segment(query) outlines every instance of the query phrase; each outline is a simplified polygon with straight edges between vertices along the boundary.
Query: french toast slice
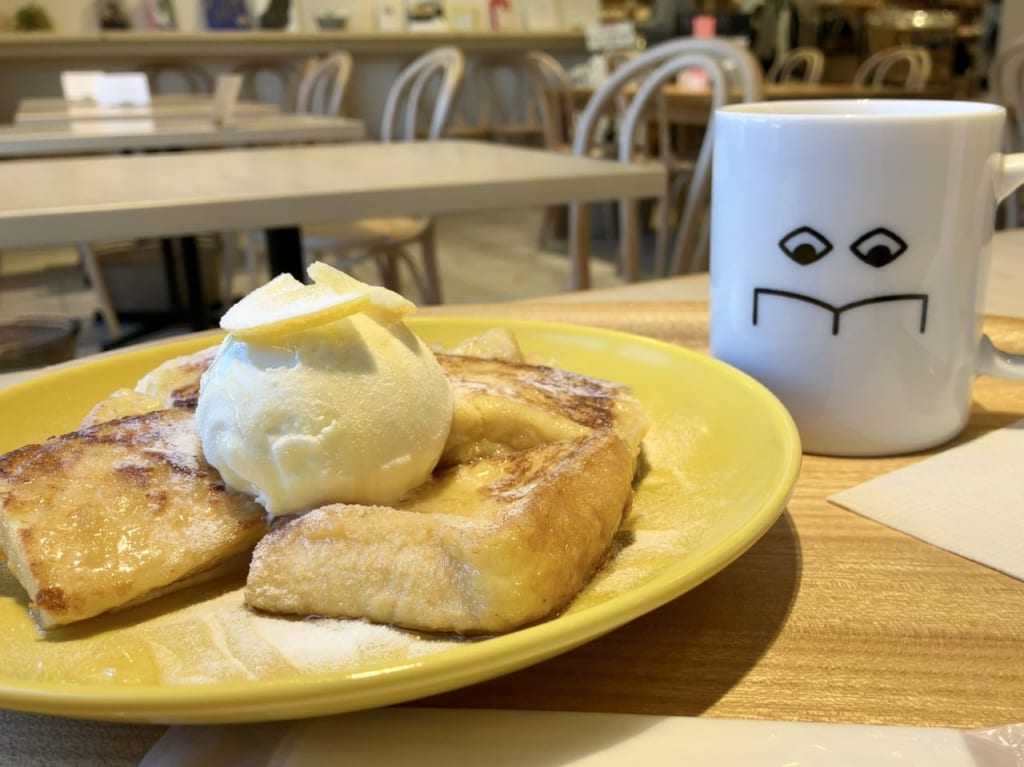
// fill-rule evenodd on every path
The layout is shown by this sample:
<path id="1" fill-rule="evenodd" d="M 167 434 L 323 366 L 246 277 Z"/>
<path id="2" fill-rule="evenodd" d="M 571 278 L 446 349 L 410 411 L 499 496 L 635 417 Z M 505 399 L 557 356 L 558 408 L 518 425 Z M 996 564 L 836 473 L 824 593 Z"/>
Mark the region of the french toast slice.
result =
<path id="1" fill-rule="evenodd" d="M 91 617 L 190 583 L 196 578 L 240 557 L 244 568 L 246 555 L 268 528 L 264 510 L 249 497 L 226 488 L 218 472 L 203 459 L 192 411 L 172 408 L 103 423 L 0 455 L 0 544 L 7 556 L 7 567 L 29 594 L 31 614 L 42 628 L 51 628 Z"/>
<path id="2" fill-rule="evenodd" d="M 391 507 L 334 504 L 276 523 L 254 550 L 245 589 L 245 601 L 251 608 L 274 613 L 360 618 L 422 631 L 474 635 L 502 633 L 562 612 L 604 560 L 630 502 L 635 452 L 611 429 L 601 429 L 583 436 L 444 470 Z"/>
<path id="3" fill-rule="evenodd" d="M 636 451 L 648 427 L 648 420 L 632 390 L 627 386 L 547 366 L 523 363 L 514 335 L 499 327 L 493 331 L 466 340 L 456 348 L 464 353 L 434 352 L 452 386 L 454 397 L 453 421 L 439 465 L 448 466 L 525 449 L 549 442 L 578 437 L 600 428 L 612 428 Z M 134 390 L 119 390 L 93 408 L 82 425 L 88 427 L 107 420 L 167 408 L 195 409 L 198 400 L 201 375 L 212 362 L 218 349 L 217 345 L 192 354 L 168 360 L 139 381 Z"/>
<path id="4" fill-rule="evenodd" d="M 148 373 L 136 384 L 135 391 L 162 401 L 164 408 L 182 408 L 194 410 L 197 406 L 200 388 L 200 378 L 212 363 L 220 347 L 218 343 L 194 353 L 174 358 L 163 363 Z"/>
<path id="5" fill-rule="evenodd" d="M 214 345 L 194 353 L 173 358 L 162 363 L 139 380 L 133 389 L 125 388 L 117 390 L 94 406 L 86 416 L 79 428 L 86 428 L 107 421 L 164 409 L 179 408 L 195 410 L 198 402 L 201 376 L 210 365 L 220 346 Z"/>
<path id="6" fill-rule="evenodd" d="M 440 466 L 448 466 L 531 448 L 541 444 L 578 437 L 602 429 L 612 429 L 622 438 L 635 454 L 648 427 L 648 421 L 640 403 L 630 387 L 552 367 L 470 356 L 436 353 L 455 394 L 452 425 L 440 462 Z"/>

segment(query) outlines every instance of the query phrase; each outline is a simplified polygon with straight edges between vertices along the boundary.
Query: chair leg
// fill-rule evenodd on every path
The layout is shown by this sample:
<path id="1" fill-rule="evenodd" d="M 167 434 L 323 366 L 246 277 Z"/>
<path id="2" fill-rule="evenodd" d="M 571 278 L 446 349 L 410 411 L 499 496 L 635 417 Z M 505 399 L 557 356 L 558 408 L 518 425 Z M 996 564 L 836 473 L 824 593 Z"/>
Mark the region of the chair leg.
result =
<path id="1" fill-rule="evenodd" d="M 660 199 L 658 205 L 658 220 L 655 241 L 654 261 L 653 268 L 655 278 L 665 277 L 668 245 L 668 232 L 670 217 L 670 209 L 672 198 L 670 194 L 665 194 Z"/>
<path id="2" fill-rule="evenodd" d="M 114 306 L 98 263 L 90 246 L 86 243 L 77 243 L 77 248 L 80 258 L 97 298 L 100 313 L 112 339 L 120 336 L 122 331 L 120 321 Z"/>
<path id="3" fill-rule="evenodd" d="M 222 243 L 221 254 L 221 299 L 223 307 L 229 306 L 233 301 L 233 277 L 237 266 L 239 249 L 238 244 L 238 232 L 221 232 L 220 238 Z"/>
<path id="4" fill-rule="evenodd" d="M 398 266 L 399 255 L 393 251 L 387 250 L 376 250 L 371 255 L 377 266 L 379 275 L 383 286 L 398 293 L 401 293 L 401 281 Z"/>
<path id="5" fill-rule="evenodd" d="M 688 189 L 679 226 L 675 238 L 670 266 L 670 275 L 683 274 L 684 268 L 693 267 L 695 258 L 693 250 L 701 236 L 696 227 L 702 224 L 698 219 L 702 217 L 710 196 L 710 178 L 707 174 L 702 176 L 695 175 L 691 181 Z"/>
<path id="6" fill-rule="evenodd" d="M 705 207 L 701 212 L 701 218 L 699 234 L 690 258 L 689 272 L 707 271 L 710 267 L 710 252 L 709 248 L 710 240 L 710 212 Z"/>
<path id="7" fill-rule="evenodd" d="M 1006 200 L 1004 206 L 1004 214 L 1005 228 L 1010 229 L 1019 227 L 1020 205 L 1017 192 L 1013 192 Z"/>
<path id="8" fill-rule="evenodd" d="M 668 190 L 662 199 L 659 208 L 658 230 L 656 234 L 654 269 L 655 276 L 660 278 L 668 275 L 668 254 L 671 238 L 673 214 L 677 205 L 681 206 L 684 188 L 689 179 L 689 175 L 679 174 L 670 182 Z"/>
<path id="9" fill-rule="evenodd" d="M 435 227 L 432 220 L 427 226 L 420 238 L 420 244 L 422 252 L 424 276 L 426 285 L 430 294 L 425 297 L 428 304 L 439 304 L 443 303 L 441 283 L 437 255 Z"/>
<path id="10" fill-rule="evenodd" d="M 250 230 L 246 230 L 241 233 L 242 241 L 242 249 L 244 256 L 245 268 L 247 273 L 249 292 L 254 290 L 261 285 L 261 276 L 258 268 L 257 259 L 258 254 L 257 249 L 257 241 L 259 236 L 257 232 Z"/>
<path id="11" fill-rule="evenodd" d="M 546 250 L 550 245 L 553 235 L 555 223 L 555 218 L 557 214 L 557 208 L 553 206 L 547 206 L 544 211 L 537 239 L 537 248 L 540 250 Z"/>
<path id="12" fill-rule="evenodd" d="M 573 203 L 569 208 L 569 248 L 571 272 L 570 277 L 570 290 L 584 290 L 590 288 L 590 276 L 589 261 L 591 248 L 590 237 L 590 208 L 589 204 Z"/>
<path id="13" fill-rule="evenodd" d="M 639 217 L 639 202 L 635 199 L 627 199 L 619 201 L 620 237 L 619 249 L 620 253 L 620 267 L 624 280 L 630 283 L 636 282 L 639 277 L 639 232 L 640 228 Z"/>

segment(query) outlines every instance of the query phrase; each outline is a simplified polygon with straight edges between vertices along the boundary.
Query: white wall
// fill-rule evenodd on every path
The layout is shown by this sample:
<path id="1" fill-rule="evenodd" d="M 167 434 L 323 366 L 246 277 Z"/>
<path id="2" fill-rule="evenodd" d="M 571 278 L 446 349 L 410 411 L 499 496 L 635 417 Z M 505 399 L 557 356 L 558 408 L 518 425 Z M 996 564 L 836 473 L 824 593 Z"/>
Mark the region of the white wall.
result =
<path id="1" fill-rule="evenodd" d="M 1002 0 L 1000 24 L 997 46 L 997 50 L 1000 50 L 1012 41 L 1016 39 L 1024 38 L 1024 3 L 1019 0 Z"/>

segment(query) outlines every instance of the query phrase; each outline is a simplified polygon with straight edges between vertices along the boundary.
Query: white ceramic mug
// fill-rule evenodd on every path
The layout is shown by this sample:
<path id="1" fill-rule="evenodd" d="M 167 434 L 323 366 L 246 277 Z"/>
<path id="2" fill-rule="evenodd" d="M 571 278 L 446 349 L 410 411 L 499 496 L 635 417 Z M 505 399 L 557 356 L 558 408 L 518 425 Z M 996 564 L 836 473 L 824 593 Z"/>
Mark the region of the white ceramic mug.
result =
<path id="1" fill-rule="evenodd" d="M 1000 106 L 970 102 L 912 100 L 848 100 L 838 101 L 768 102 L 727 106 L 715 115 L 711 247 L 711 354 L 751 374 L 775 393 L 793 414 L 806 452 L 853 456 L 899 454 L 937 445 L 958 435 L 968 420 L 973 379 L 977 373 L 1024 379 L 1024 358 L 997 351 L 981 333 L 984 291 L 997 203 L 1024 182 L 1024 154 L 1003 155 L 1000 150 L 1006 114 Z"/>

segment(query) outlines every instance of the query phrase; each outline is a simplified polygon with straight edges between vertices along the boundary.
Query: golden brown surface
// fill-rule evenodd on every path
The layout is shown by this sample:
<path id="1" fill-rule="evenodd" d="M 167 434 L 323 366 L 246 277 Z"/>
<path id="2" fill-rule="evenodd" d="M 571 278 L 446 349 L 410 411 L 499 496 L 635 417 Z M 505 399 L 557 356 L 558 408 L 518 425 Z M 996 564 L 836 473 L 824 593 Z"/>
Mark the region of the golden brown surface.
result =
<path id="1" fill-rule="evenodd" d="M 639 402 L 629 387 L 551 367 L 437 353 L 437 358 L 451 384 L 454 396 L 454 409 L 451 430 L 439 464 L 445 466 L 524 449 L 548 442 L 582 436 L 596 429 L 612 429 L 636 452 L 649 424 Z"/>
<path id="2" fill-rule="evenodd" d="M 84 619 L 135 601 L 208 571 L 249 550 L 266 530 L 264 510 L 247 497 L 226 489 L 218 473 L 203 460 L 190 410 L 164 410 L 101 424 L 36 445 L 30 445 L 0 457 L 0 545 L 8 555 L 8 567 L 29 594 L 33 615 L 44 629 Z"/>
<path id="3" fill-rule="evenodd" d="M 899 533 L 826 502 L 829 495 L 928 456 L 923 454 L 884 459 L 847 459 L 806 456 L 795 494 L 778 523 L 743 557 L 694 591 L 604 637 L 560 657 L 507 676 L 427 700 L 427 705 L 577 710 L 862 723 L 972 727 L 1024 721 L 1024 583 Z M 705 303 L 608 303 L 593 305 L 534 304 L 430 309 L 421 313 L 566 321 L 636 332 L 706 352 L 708 311 Z M 971 423 L 957 441 L 964 442 L 1024 417 L 1024 384 L 983 377 L 976 383 Z M 1024 321 L 990 317 L 985 328 L 998 346 L 1024 352 Z"/>
<path id="4" fill-rule="evenodd" d="M 246 584 L 246 603 L 258 609 L 289 614 L 358 617 L 424 631 L 470 635 L 502 633 L 546 618 L 565 608 L 605 557 L 628 505 L 634 468 L 633 450 L 606 428 L 585 436 L 455 467 L 443 472 L 391 507 L 335 504 L 277 524 L 255 549 Z"/>
<path id="5" fill-rule="evenodd" d="M 142 378 L 135 387 L 138 392 L 161 400 L 165 408 L 178 408 L 195 409 L 198 401 L 200 378 L 213 361 L 219 349 L 219 345 L 215 345 L 195 353 L 167 361 Z"/>
<path id="6" fill-rule="evenodd" d="M 107 421 L 169 408 L 182 408 L 194 411 L 197 406 L 201 376 L 213 361 L 219 346 L 215 345 L 198 352 L 169 360 L 159 366 L 139 380 L 134 389 L 119 389 L 93 407 L 83 420 L 80 428 L 87 428 Z"/>

